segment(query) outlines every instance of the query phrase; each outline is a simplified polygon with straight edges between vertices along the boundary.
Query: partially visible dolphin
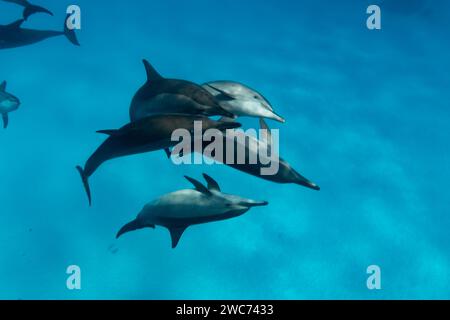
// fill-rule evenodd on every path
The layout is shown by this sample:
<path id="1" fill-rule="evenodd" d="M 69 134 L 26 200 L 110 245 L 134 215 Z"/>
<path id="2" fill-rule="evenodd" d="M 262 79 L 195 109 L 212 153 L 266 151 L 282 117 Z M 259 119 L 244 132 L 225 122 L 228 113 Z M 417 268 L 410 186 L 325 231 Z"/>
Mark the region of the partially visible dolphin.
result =
<path id="1" fill-rule="evenodd" d="M 284 123 L 285 119 L 275 113 L 269 101 L 261 94 L 245 85 L 238 82 L 226 81 L 214 81 L 203 84 L 202 87 L 204 88 L 214 95 L 224 109 L 232 113 L 237 116 L 242 116 L 259 117 L 271 119 Z"/>
<path id="2" fill-rule="evenodd" d="M 85 164 L 84 169 L 79 166 L 76 167 L 80 174 L 88 197 L 89 203 L 91 206 L 91 196 L 88 179 L 97 169 L 100 165 L 109 160 L 120 157 L 148 152 L 168 148 L 178 143 L 171 140 L 172 132 L 177 129 L 185 129 L 193 133 L 195 121 L 202 121 L 202 129 L 205 131 L 211 128 L 222 130 L 230 129 L 242 126 L 238 123 L 222 121 L 215 121 L 206 117 L 189 115 L 170 114 L 168 115 L 160 115 L 150 116 L 128 124 L 117 130 L 102 130 L 97 133 L 103 133 L 109 136 L 90 157 Z"/>
<path id="3" fill-rule="evenodd" d="M 202 154 L 233 168 L 254 176 L 270 181 L 283 184 L 287 183 L 291 183 L 303 186 L 315 190 L 320 190 L 320 186 L 306 178 L 297 172 L 287 161 L 280 157 L 270 157 L 272 151 L 270 130 L 265 121 L 260 117 L 261 129 L 265 129 L 268 133 L 268 141 L 259 140 L 241 130 L 234 131 L 234 137 L 227 134 L 222 135 L 222 152 L 216 152 L 211 155 L 203 153 L 205 149 L 212 143 L 203 139 L 198 143 L 202 144 Z M 262 169 L 270 167 L 270 161 L 273 161 L 272 165 L 278 167 L 278 171 L 274 175 L 262 174 Z M 227 145 L 231 145 L 234 153 L 234 159 L 233 163 L 227 161 Z M 175 148 L 167 153 L 170 155 L 182 157 L 186 155 L 183 149 L 179 150 Z M 244 161 L 238 163 L 238 150 L 244 150 Z M 193 140 L 190 152 L 195 152 L 195 143 Z M 253 164 L 249 159 L 259 159 Z"/>
<path id="4" fill-rule="evenodd" d="M 79 42 L 78 41 L 74 30 L 70 30 L 67 26 L 67 20 L 68 16 L 64 23 L 64 31 L 53 31 L 37 30 L 21 28 L 21 26 L 25 20 L 23 19 L 18 20 L 8 25 L 0 25 L 0 49 L 14 48 L 33 44 L 44 40 L 50 38 L 63 35 L 74 45 L 79 46 Z"/>
<path id="5" fill-rule="evenodd" d="M 3 128 L 7 128 L 9 120 L 8 113 L 14 111 L 18 109 L 20 105 L 20 100 L 16 97 L 11 94 L 6 92 L 6 85 L 7 85 L 6 81 L 3 81 L 0 85 L 0 113 L 2 117 L 3 121 Z"/>
<path id="6" fill-rule="evenodd" d="M 153 228 L 157 225 L 165 227 L 169 230 L 172 242 L 172 248 L 176 247 L 183 233 L 189 226 L 199 224 L 229 219 L 239 216 L 247 212 L 251 208 L 257 206 L 264 206 L 269 203 L 266 201 L 257 201 L 234 195 L 222 193 L 217 182 L 206 174 L 203 175 L 208 184 L 208 188 L 196 180 L 186 176 L 186 179 L 194 185 L 195 189 L 188 189 L 178 191 L 164 195 L 145 206 L 135 219 L 122 227 L 115 237 L 118 238 L 125 233 L 146 227 Z"/>
<path id="7" fill-rule="evenodd" d="M 157 72 L 147 60 L 143 60 L 147 75 L 147 81 L 137 92 L 133 98 L 131 103 L 129 112 L 131 121 L 135 121 L 150 115 L 161 114 L 189 114 L 209 116 L 221 115 L 222 116 L 233 117 L 233 114 L 223 109 L 213 95 L 195 83 L 184 80 L 164 78 Z"/>
<path id="8" fill-rule="evenodd" d="M 31 4 L 29 1 L 25 0 L 3 0 L 4 2 L 8 2 L 17 4 L 24 7 L 23 16 L 23 17 L 26 21 L 30 15 L 41 12 L 53 16 L 53 13 L 47 9 L 36 5 Z"/>

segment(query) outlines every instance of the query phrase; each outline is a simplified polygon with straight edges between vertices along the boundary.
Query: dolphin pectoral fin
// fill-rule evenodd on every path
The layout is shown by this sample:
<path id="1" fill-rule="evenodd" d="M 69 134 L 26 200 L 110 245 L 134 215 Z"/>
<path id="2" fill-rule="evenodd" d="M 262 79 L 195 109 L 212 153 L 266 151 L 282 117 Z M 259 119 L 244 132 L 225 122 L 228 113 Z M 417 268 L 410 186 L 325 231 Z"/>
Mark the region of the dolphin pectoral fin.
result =
<path id="1" fill-rule="evenodd" d="M 4 113 L 2 114 L 3 124 L 3 128 L 6 129 L 8 127 L 9 119 L 8 113 Z"/>
<path id="2" fill-rule="evenodd" d="M 206 181 L 208 185 L 208 189 L 211 190 L 219 191 L 220 192 L 221 190 L 219 185 L 213 178 L 208 175 L 204 173 L 203 172 L 203 176 Z"/>
<path id="3" fill-rule="evenodd" d="M 82 180 L 83 185 L 87 195 L 89 203 L 89 205 L 90 207 L 92 203 L 90 187 L 89 185 L 88 178 L 85 173 L 81 166 L 77 166 L 76 168 L 78 171 Z"/>
<path id="4" fill-rule="evenodd" d="M 184 227 L 168 228 L 169 231 L 171 236 L 172 244 L 172 248 L 175 248 L 178 244 L 181 237 L 184 231 L 186 230 L 187 226 Z"/>
<path id="5" fill-rule="evenodd" d="M 1 92 L 5 92 L 7 83 L 8 82 L 4 81 L 0 84 L 0 90 Z"/>
<path id="6" fill-rule="evenodd" d="M 270 129 L 269 127 L 263 118 L 260 118 L 259 120 L 260 124 L 260 128 L 264 130 L 265 130 L 266 134 L 267 132 L 266 136 L 262 135 L 261 140 L 267 143 L 267 148 L 270 150 L 272 142 L 272 138 Z"/>
<path id="7" fill-rule="evenodd" d="M 26 21 L 30 15 L 31 16 L 33 14 L 42 12 L 50 15 L 53 16 L 53 13 L 47 9 L 36 5 L 29 5 L 27 6 L 26 6 L 23 12 L 23 16 Z"/>
<path id="8" fill-rule="evenodd" d="M 155 81 L 163 79 L 163 78 L 146 59 L 143 59 L 143 61 L 147 76 L 147 82 Z"/>
<path id="9" fill-rule="evenodd" d="M 187 176 L 183 176 L 190 182 L 191 182 L 197 191 L 207 195 L 211 195 L 211 192 L 200 182 L 194 179 Z"/>

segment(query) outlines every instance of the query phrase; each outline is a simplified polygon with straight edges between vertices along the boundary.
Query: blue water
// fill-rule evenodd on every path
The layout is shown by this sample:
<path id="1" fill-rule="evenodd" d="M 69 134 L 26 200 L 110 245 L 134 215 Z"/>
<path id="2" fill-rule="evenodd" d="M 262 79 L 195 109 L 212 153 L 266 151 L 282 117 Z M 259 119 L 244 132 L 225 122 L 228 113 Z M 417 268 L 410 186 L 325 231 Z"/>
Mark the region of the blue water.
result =
<path id="1" fill-rule="evenodd" d="M 32 46 L 0 51 L 0 80 L 8 80 L 8 90 L 22 99 L 21 109 L 11 114 L 9 128 L 0 132 L 0 299 L 164 299 L 223 298 L 246 299 L 375 299 L 450 298 L 449 180 L 450 96 L 449 22 L 450 4 L 446 1 L 383 1 L 382 6 L 382 31 L 370 31 L 365 27 L 367 1 L 210 1 L 204 0 L 100 1 L 76 0 L 82 11 L 82 29 L 78 34 L 82 47 L 76 48 L 61 36 Z M 321 186 L 320 193 L 299 186 L 274 184 L 223 166 L 174 166 L 159 152 L 118 159 L 103 165 L 91 179 L 94 206 L 89 209 L 75 165 L 82 164 L 105 138 L 94 131 L 120 127 L 128 121 L 128 106 L 134 93 L 146 79 L 141 59 L 148 58 L 163 75 L 199 82 L 223 79 L 237 80 L 258 89 L 288 121 L 282 125 L 271 121 L 269 126 L 280 129 L 281 154 L 300 172 Z M 188 228 L 175 251 L 170 248 L 170 236 L 164 227 L 133 232 L 116 241 L 114 237 L 119 228 L 134 217 L 147 202 L 163 194 L 191 186 L 183 178 L 184 174 L 199 178 L 204 171 L 219 181 L 223 191 L 270 202 L 270 206 L 255 208 L 239 218 Z M 34 14 L 23 27 L 61 30 L 66 8 L 71 2 L 56 0 L 35 0 L 55 13 L 55 17 Z M 82 289 L 71 291 L 66 288 L 66 266 L 79 265 L 82 273 Z M 373 264 L 381 266 L 382 290 L 366 289 L 366 267 Z M 21 7 L 0 2 L 0 25 L 21 18 Z M 258 121 L 249 119 L 243 122 L 256 127 Z"/>

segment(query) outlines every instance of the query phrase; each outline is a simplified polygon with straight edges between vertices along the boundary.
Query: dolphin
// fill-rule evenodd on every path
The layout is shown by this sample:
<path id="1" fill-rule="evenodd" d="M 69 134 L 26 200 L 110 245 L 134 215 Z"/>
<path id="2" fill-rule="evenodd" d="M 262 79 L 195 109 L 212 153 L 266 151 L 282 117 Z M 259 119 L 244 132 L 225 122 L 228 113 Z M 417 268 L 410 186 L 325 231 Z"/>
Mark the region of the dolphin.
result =
<path id="1" fill-rule="evenodd" d="M 44 40 L 50 38 L 63 35 L 74 45 L 79 46 L 79 43 L 76 36 L 75 31 L 68 28 L 65 19 L 64 26 L 64 31 L 53 31 L 37 30 L 21 28 L 21 26 L 25 20 L 24 19 L 20 19 L 8 25 L 0 25 L 0 49 L 4 49 L 13 48 L 30 45 Z"/>
<path id="2" fill-rule="evenodd" d="M 24 7 L 23 16 L 23 17 L 26 21 L 30 15 L 41 12 L 53 16 L 53 13 L 47 9 L 36 5 L 31 4 L 29 1 L 25 0 L 3 0 L 4 2 L 8 2 L 17 4 Z"/>
<path id="3" fill-rule="evenodd" d="M 268 154 L 271 154 L 271 143 L 272 139 L 270 133 L 270 129 L 264 120 L 260 117 L 260 123 L 261 129 L 265 129 L 268 134 L 267 141 L 259 140 L 253 136 L 247 134 L 241 130 L 236 130 L 233 137 L 227 134 L 222 135 L 222 146 L 223 148 L 221 153 L 215 152 L 212 155 L 204 153 L 205 148 L 211 144 L 209 141 L 200 140 L 202 154 L 209 157 L 217 162 L 221 162 L 226 165 L 243 172 L 268 181 L 284 184 L 291 183 L 303 186 L 317 191 L 321 188 L 315 183 L 306 178 L 297 172 L 287 161 L 280 157 L 269 157 Z M 269 160 L 278 167 L 278 171 L 274 175 L 262 174 L 261 170 L 270 166 Z M 233 163 L 227 161 L 227 145 L 233 145 L 232 149 L 235 151 Z M 183 149 L 179 151 L 174 148 L 168 152 L 168 156 L 177 156 L 182 157 L 186 155 Z M 237 158 L 237 150 L 243 150 L 245 154 L 243 163 L 238 163 Z M 192 141 L 190 152 L 195 152 L 195 141 Z M 250 159 L 259 159 L 255 163 L 251 163 Z M 227 121 L 234 122 L 228 118 Z"/>
<path id="4" fill-rule="evenodd" d="M 212 128 L 223 130 L 241 127 L 241 124 L 237 123 L 222 121 L 215 121 L 206 117 L 189 115 L 173 114 L 169 115 L 158 115 L 150 116 L 128 124 L 117 130 L 101 130 L 96 132 L 108 135 L 108 137 L 89 158 L 85 164 L 84 169 L 79 166 L 76 167 L 80 174 L 89 200 L 89 205 L 91 205 L 91 194 L 88 179 L 104 162 L 116 158 L 168 148 L 178 143 L 171 140 L 172 132 L 177 129 L 185 129 L 193 133 L 195 121 L 202 121 L 202 129 L 205 130 Z"/>
<path id="5" fill-rule="evenodd" d="M 172 193 L 166 194 L 146 205 L 138 215 L 136 219 L 128 223 L 121 228 L 115 237 L 118 238 L 125 233 L 146 227 L 153 228 L 157 225 L 167 228 L 170 232 L 172 243 L 172 248 L 176 247 L 183 233 L 189 226 L 234 218 L 247 212 L 250 208 L 258 206 L 266 206 L 269 202 L 251 200 L 239 196 L 222 193 L 218 184 L 214 179 L 203 173 L 203 175 L 209 186 L 204 186 L 201 182 L 186 176 L 184 177 L 193 184 L 194 189 L 190 189 L 180 190 Z"/>
<path id="6" fill-rule="evenodd" d="M 162 114 L 189 114 L 209 116 L 219 115 L 233 118 L 233 114 L 222 108 L 212 94 L 195 83 L 183 80 L 163 78 L 145 58 L 143 61 L 147 75 L 147 81 L 137 92 L 134 96 L 131 103 L 129 112 L 131 121 L 135 121 L 140 119 L 149 115 Z"/>
<path id="7" fill-rule="evenodd" d="M 214 81 L 203 84 L 202 87 L 215 96 L 222 108 L 232 113 L 236 116 L 240 116 L 261 117 L 275 120 L 284 124 L 285 119 L 275 113 L 269 101 L 261 94 L 245 85 L 238 82 L 226 81 Z"/>
<path id="8" fill-rule="evenodd" d="M 8 113 L 14 111 L 18 109 L 20 105 L 20 100 L 16 97 L 11 94 L 6 92 L 6 85 L 7 85 L 6 81 L 3 81 L 0 85 L 0 113 L 2 117 L 3 121 L 3 128 L 7 128 L 9 120 Z"/>

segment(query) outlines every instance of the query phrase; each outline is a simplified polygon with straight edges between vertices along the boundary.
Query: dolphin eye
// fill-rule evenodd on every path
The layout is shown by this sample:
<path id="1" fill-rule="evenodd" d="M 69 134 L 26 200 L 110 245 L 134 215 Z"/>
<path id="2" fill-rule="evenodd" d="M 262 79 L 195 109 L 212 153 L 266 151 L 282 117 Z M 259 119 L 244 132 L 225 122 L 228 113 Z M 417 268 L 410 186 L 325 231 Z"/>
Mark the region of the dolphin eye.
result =
<path id="1" fill-rule="evenodd" d="M 255 95 L 254 98 L 257 99 L 258 99 L 258 96 Z"/>

